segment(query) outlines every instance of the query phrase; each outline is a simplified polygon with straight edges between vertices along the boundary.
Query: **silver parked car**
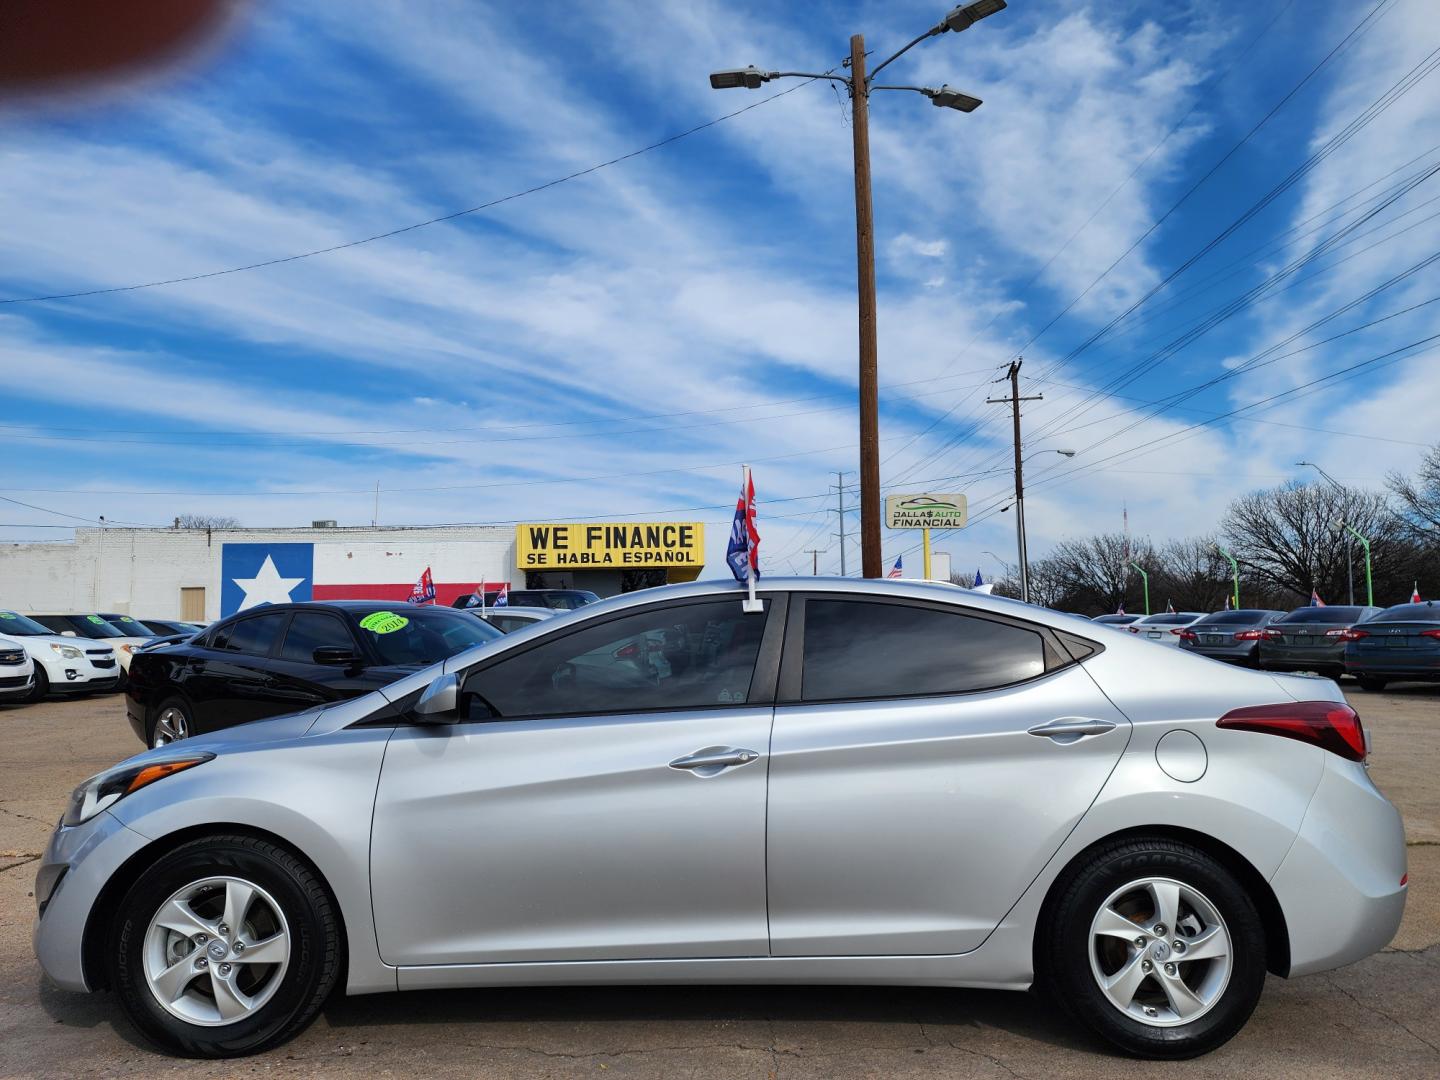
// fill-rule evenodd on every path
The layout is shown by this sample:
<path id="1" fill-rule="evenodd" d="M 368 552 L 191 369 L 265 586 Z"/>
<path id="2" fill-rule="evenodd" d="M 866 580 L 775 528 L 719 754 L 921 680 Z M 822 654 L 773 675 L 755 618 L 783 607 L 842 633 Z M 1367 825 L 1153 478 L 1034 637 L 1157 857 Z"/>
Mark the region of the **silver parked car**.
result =
<path id="1" fill-rule="evenodd" d="M 45 972 L 67 991 L 111 989 L 139 1030 L 162 1047 L 190 1055 L 240 1055 L 270 1047 L 306 1026 L 342 975 L 349 994 L 446 987 L 628 983 L 864 983 L 1024 989 L 1038 982 L 1083 1025 L 1128 1053 L 1161 1058 L 1196 1056 L 1226 1042 L 1248 1019 L 1269 971 L 1289 978 L 1346 965 L 1384 947 L 1399 925 L 1406 897 L 1406 854 L 1400 817 L 1367 776 L 1365 732 L 1332 682 L 1228 668 L 1015 601 L 919 582 L 800 578 L 765 581 L 763 614 L 743 613 L 739 588 L 712 580 L 627 594 L 506 635 L 362 697 L 145 752 L 79 785 L 39 865 L 35 949 Z"/>

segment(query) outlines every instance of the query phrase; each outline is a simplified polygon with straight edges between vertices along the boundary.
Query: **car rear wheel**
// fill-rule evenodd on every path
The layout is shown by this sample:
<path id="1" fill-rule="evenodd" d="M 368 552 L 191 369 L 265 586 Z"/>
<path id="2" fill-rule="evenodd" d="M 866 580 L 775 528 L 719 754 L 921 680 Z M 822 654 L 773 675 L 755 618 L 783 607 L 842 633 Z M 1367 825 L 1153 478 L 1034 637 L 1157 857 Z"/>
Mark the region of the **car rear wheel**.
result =
<path id="1" fill-rule="evenodd" d="M 1257 1004 L 1267 971 L 1263 922 L 1245 890 L 1225 866 L 1198 849 L 1166 838 L 1117 841 L 1089 852 L 1061 881 L 1037 940 L 1037 970 L 1047 988 L 1063 1008 L 1089 1030 L 1130 1055 L 1158 1059 L 1181 1059 L 1207 1053 L 1234 1037 Z"/>
<path id="2" fill-rule="evenodd" d="M 25 703 L 34 703 L 42 701 L 49 693 L 50 687 L 48 676 L 44 668 L 37 662 L 34 666 L 34 681 L 31 689 L 24 699 Z"/>
<path id="3" fill-rule="evenodd" d="M 142 874 L 121 903 L 108 953 L 111 981 L 128 1016 L 143 1035 L 163 1049 L 192 1057 L 227 1057 L 258 1052 L 293 1036 L 311 1021 L 335 985 L 340 967 L 339 924 L 326 890 L 312 870 L 291 853 L 266 841 L 240 835 L 201 838 L 166 854 Z"/>
<path id="4" fill-rule="evenodd" d="M 1387 680 L 1371 676 L 1357 676 L 1357 680 L 1360 688 L 1368 692 L 1379 692 L 1384 690 L 1387 684 Z"/>
<path id="5" fill-rule="evenodd" d="M 148 743 L 151 748 L 159 748 L 178 740 L 186 739 L 191 733 L 191 719 L 189 709 L 185 702 L 177 698 L 173 698 L 164 702 L 157 711 L 151 727 Z"/>

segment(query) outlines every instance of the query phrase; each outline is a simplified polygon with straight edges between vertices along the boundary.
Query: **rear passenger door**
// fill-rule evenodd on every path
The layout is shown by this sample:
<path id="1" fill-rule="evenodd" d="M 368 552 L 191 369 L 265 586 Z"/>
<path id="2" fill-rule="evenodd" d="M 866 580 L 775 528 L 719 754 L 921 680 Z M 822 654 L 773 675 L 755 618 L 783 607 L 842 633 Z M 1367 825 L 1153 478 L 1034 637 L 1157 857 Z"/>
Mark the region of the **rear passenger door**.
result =
<path id="1" fill-rule="evenodd" d="M 1061 844 L 1098 793 L 1127 743 L 1130 723 L 1108 700 L 1056 635 L 1032 624 L 944 604 L 815 594 L 792 599 L 771 748 L 767 818 L 767 884 L 772 955 L 932 955 L 965 952 L 981 944 Z M 1052 736 L 1031 731 L 1058 721 L 1087 723 L 1095 734 Z"/>
<path id="2" fill-rule="evenodd" d="M 379 682 L 366 672 L 363 652 L 344 617 L 337 613 L 300 609 L 292 615 L 279 648 L 270 662 L 272 678 L 269 690 L 271 715 L 280 715 L 355 696 L 373 690 Z M 314 659 L 314 650 L 324 647 L 349 648 L 358 658 L 354 664 L 317 664 Z"/>

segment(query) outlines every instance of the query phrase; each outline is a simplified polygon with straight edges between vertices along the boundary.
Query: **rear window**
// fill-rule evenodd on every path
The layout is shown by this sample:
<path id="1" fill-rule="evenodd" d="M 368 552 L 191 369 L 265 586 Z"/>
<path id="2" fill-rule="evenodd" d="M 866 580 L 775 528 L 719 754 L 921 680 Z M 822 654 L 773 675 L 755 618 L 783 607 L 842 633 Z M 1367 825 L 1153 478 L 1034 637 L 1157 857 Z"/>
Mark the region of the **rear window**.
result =
<path id="1" fill-rule="evenodd" d="M 1147 626 L 1162 625 L 1176 625 L 1192 623 L 1195 619 L 1195 615 L 1186 613 L 1175 613 L 1152 616 L 1142 620 L 1142 624 Z"/>
<path id="2" fill-rule="evenodd" d="M 1365 608 L 1358 606 L 1320 606 L 1301 608 L 1282 617 L 1278 622 L 1289 623 L 1352 623 L 1364 617 Z"/>
<path id="3" fill-rule="evenodd" d="M 1255 610 L 1239 609 L 1210 615 L 1200 621 L 1197 625 L 1229 625 L 1252 624 L 1260 622 L 1273 613 L 1267 610 Z"/>
<path id="4" fill-rule="evenodd" d="M 1367 620 L 1371 622 L 1402 621 L 1440 621 L 1440 607 L 1432 601 L 1416 604 L 1408 604 L 1391 607 Z"/>
<path id="5" fill-rule="evenodd" d="M 210 647 L 230 651 L 260 656 L 268 656 L 288 617 L 288 612 L 276 612 L 271 614 L 249 617 L 219 628 L 212 637 Z"/>

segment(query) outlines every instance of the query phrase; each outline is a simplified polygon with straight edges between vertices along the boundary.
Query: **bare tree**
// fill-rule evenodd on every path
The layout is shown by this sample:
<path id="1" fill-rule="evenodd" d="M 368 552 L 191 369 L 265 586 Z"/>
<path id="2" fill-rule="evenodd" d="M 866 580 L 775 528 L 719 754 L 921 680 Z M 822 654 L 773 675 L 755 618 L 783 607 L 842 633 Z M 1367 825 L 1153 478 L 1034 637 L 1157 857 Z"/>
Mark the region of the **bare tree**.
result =
<path id="1" fill-rule="evenodd" d="M 1127 538 L 1124 534 L 1112 533 L 1062 541 L 1044 558 L 1033 563 L 1031 569 L 1032 591 L 1048 606 L 1084 613 L 1114 612 L 1122 603 L 1134 603 L 1140 601 L 1139 577 L 1129 564 L 1137 563 L 1149 569 L 1155 562 L 1154 548 L 1146 538 Z"/>
<path id="2" fill-rule="evenodd" d="M 213 529 L 217 530 L 239 528 L 241 524 L 238 518 L 226 515 L 212 515 L 187 513 L 179 515 L 175 518 L 174 527 L 178 529 Z"/>
<path id="3" fill-rule="evenodd" d="M 1211 612 L 1223 608 L 1226 596 L 1232 591 L 1230 566 L 1217 549 L 1213 537 L 1172 539 L 1157 553 L 1158 575 L 1152 574 L 1151 590 L 1153 606 L 1158 608 L 1162 597 L 1170 600 L 1178 610 Z"/>
<path id="4" fill-rule="evenodd" d="M 1400 503 L 1400 517 L 1414 539 L 1433 542 L 1440 538 L 1440 443 L 1428 451 L 1421 463 L 1418 474 L 1413 480 L 1398 473 L 1392 473 L 1386 483 Z"/>
<path id="5" fill-rule="evenodd" d="M 1252 492 L 1234 501 L 1224 517 L 1222 532 L 1230 549 L 1256 578 L 1300 598 L 1308 597 L 1313 589 L 1332 601 L 1344 592 L 1351 549 L 1341 523 L 1345 522 L 1371 540 L 1372 555 L 1377 562 L 1396 548 L 1400 526 L 1382 494 L 1354 489 L 1291 482 L 1276 488 Z"/>

